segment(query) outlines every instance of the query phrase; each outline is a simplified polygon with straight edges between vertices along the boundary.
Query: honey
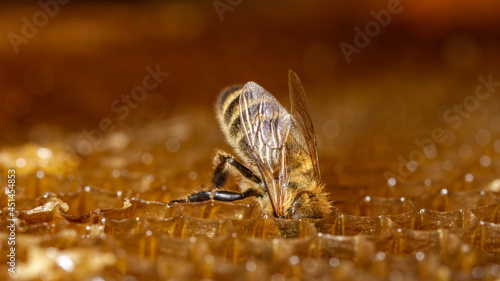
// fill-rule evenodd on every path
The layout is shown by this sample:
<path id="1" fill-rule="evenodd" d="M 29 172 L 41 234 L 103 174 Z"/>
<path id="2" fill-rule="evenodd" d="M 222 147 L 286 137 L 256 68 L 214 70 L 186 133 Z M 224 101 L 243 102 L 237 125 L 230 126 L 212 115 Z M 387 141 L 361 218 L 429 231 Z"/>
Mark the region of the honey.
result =
<path id="1" fill-rule="evenodd" d="M 379 34 L 370 37 L 371 42 L 347 61 L 338 46 L 341 41 L 352 42 L 354 26 L 368 27 L 375 11 L 378 18 L 390 1 L 377 7 L 335 3 L 324 4 L 279 2 L 279 13 L 248 1 L 231 1 L 230 9 L 223 13 L 223 1 L 210 2 L 84 3 L 66 1 L 28 41 L 16 45 L 0 43 L 1 75 L 0 145 L 0 252 L 0 280 L 460 280 L 500 280 L 500 113 L 498 53 L 500 42 L 483 34 L 496 31 L 497 3 L 476 4 L 463 18 L 427 16 L 433 11 L 442 15 L 454 10 L 455 5 L 428 1 L 402 4 Z M 254 81 L 271 91 L 287 109 L 286 76 L 288 67 L 298 72 L 306 92 L 318 142 L 319 164 L 334 211 L 323 219 L 284 220 L 265 215 L 254 198 L 231 202 L 213 201 L 167 205 L 170 201 L 211 185 L 213 151 L 217 148 L 231 151 L 217 125 L 212 107 L 219 90 L 234 83 Z M 23 16 L 30 22 L 41 6 L 13 4 L 11 12 L 1 12 L 7 31 L 22 35 Z M 228 189 L 238 190 L 238 180 L 229 178 Z"/>
<path id="2" fill-rule="evenodd" d="M 456 187 L 428 186 L 423 183 L 402 183 L 396 197 L 383 197 L 381 191 L 390 188 L 390 184 L 370 186 L 366 191 L 377 196 L 361 196 L 354 194 L 350 199 L 334 201 L 334 210 L 330 217 L 318 220 L 286 220 L 265 216 L 256 201 L 249 199 L 233 202 L 209 202 L 166 205 L 169 200 L 182 196 L 202 181 L 189 179 L 189 173 L 182 168 L 174 174 L 162 175 L 155 146 L 135 154 L 151 153 L 153 161 L 149 164 L 126 149 L 118 151 L 107 150 L 80 160 L 78 165 L 68 172 L 62 168 L 52 168 L 52 161 L 63 161 L 57 167 L 67 167 L 73 157 L 55 158 L 71 153 L 55 143 L 42 147 L 34 144 L 2 148 L 2 158 L 21 158 L 30 163 L 38 162 L 39 166 L 17 167 L 16 208 L 17 225 L 16 236 L 18 270 L 15 276 L 2 269 L 4 278 L 12 277 L 28 280 L 57 280 L 69 278 L 79 280 L 90 278 L 121 279 L 133 276 L 139 279 L 194 279 L 232 280 L 236 276 L 242 280 L 273 279 L 383 279 L 387 277 L 405 280 L 446 280 L 454 278 L 472 278 L 479 274 L 486 280 L 495 280 L 499 273 L 499 206 L 496 179 L 475 181 L 464 187 L 464 183 L 456 182 Z M 187 149 L 178 151 L 180 157 L 196 157 L 191 161 L 205 164 L 190 168 L 200 175 L 210 176 L 210 169 L 202 158 L 211 158 L 210 153 L 194 155 Z M 2 194 L 2 229 L 6 229 L 8 222 L 7 194 Z M 214 134 L 198 122 L 186 123 L 190 130 Z M 122 157 L 125 165 L 118 169 L 108 159 Z M 129 147 L 141 141 L 140 133 L 128 137 Z M 330 196 L 335 199 L 336 185 L 329 185 Z M 161 122 L 148 124 L 159 129 L 165 123 Z M 93 162 L 100 162 L 101 170 L 91 167 Z M 202 118 L 205 114 L 193 113 L 190 118 Z M 3 230 L 2 239 L 6 245 L 8 236 Z M 349 178 L 349 171 L 344 171 L 341 176 Z M 2 259 L 8 254 L 3 247 Z M 47 165 L 39 164 L 46 159 Z"/>

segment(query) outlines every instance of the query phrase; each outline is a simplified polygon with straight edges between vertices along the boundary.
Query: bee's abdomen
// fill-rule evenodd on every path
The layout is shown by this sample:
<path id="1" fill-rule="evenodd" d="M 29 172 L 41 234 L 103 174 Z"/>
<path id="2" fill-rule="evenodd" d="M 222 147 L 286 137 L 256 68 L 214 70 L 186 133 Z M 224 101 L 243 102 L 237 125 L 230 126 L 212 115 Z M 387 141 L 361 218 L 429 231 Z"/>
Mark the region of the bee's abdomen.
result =
<path id="1" fill-rule="evenodd" d="M 241 124 L 239 109 L 239 101 L 242 90 L 242 85 L 236 85 L 225 89 L 219 94 L 215 108 L 217 118 L 220 126 L 228 142 L 243 159 L 242 160 L 248 163 L 251 162 L 251 157 Z"/>
<path id="2" fill-rule="evenodd" d="M 221 126 L 225 125 L 225 126 L 229 125 L 232 119 L 238 115 L 239 101 L 239 97 L 241 94 L 242 85 L 236 85 L 234 86 L 228 87 L 221 91 L 219 95 L 215 106 L 217 117 L 220 122 L 222 121 L 224 122 L 220 124 Z"/>

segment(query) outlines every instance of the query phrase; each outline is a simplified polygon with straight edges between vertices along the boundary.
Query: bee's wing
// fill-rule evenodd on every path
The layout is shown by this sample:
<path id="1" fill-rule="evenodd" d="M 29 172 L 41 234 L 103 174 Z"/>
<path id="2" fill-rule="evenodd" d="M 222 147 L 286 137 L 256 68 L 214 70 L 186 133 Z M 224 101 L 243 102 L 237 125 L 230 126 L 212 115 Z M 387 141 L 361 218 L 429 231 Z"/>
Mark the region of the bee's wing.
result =
<path id="1" fill-rule="evenodd" d="M 240 117 L 243 131 L 250 149 L 251 154 L 259 171 L 272 205 L 275 217 L 283 217 L 285 212 L 284 207 L 284 202 L 286 202 L 286 191 L 289 178 L 287 173 L 286 144 L 292 124 L 291 116 L 270 93 L 254 82 L 249 82 L 244 85 L 239 102 Z"/>
<path id="2" fill-rule="evenodd" d="M 320 173 L 316 141 L 316 138 L 310 112 L 304 90 L 298 77 L 294 71 L 289 70 L 288 74 L 289 78 L 289 92 L 291 103 L 291 113 L 293 120 L 293 122 L 302 134 L 303 138 L 296 138 L 295 140 L 311 159 L 316 179 L 320 179 Z"/>

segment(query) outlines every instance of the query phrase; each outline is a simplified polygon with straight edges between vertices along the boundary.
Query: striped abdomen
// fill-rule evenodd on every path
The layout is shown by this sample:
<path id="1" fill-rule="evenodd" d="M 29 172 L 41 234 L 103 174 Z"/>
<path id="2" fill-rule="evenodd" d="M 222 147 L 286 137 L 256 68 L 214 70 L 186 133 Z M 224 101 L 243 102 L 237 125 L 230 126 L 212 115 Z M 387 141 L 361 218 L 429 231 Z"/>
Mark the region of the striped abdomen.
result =
<path id="1" fill-rule="evenodd" d="M 217 118 L 221 129 L 224 134 L 227 141 L 239 155 L 245 163 L 250 164 L 254 163 L 249 151 L 248 145 L 244 135 L 239 114 L 239 99 L 242 92 L 242 85 L 236 85 L 225 89 L 219 94 L 215 108 Z"/>

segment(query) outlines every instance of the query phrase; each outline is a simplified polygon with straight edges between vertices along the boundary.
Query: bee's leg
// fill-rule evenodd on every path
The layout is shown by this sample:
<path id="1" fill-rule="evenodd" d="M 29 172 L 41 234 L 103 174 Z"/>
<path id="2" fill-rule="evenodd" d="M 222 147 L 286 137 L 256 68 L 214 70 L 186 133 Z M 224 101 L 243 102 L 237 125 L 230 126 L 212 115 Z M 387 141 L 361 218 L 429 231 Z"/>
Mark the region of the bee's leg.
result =
<path id="1" fill-rule="evenodd" d="M 253 188 L 249 188 L 244 192 L 240 193 L 238 192 L 228 191 L 216 190 L 212 192 L 208 191 L 204 191 L 195 193 L 189 196 L 185 199 L 175 200 L 170 201 L 167 205 L 172 205 L 173 203 L 202 202 L 207 201 L 211 199 L 219 201 L 231 201 L 240 200 L 249 197 L 260 197 L 263 195 L 259 191 Z"/>
<path id="2" fill-rule="evenodd" d="M 254 188 L 250 188 L 245 191 L 241 193 L 229 191 L 220 191 L 218 190 L 214 191 L 212 199 L 220 201 L 231 201 L 240 200 L 249 197 L 260 197 L 263 195 L 255 189 Z"/>
<path id="3" fill-rule="evenodd" d="M 261 183 L 261 179 L 258 177 L 250 170 L 241 164 L 231 155 L 218 149 L 213 160 L 215 168 L 212 180 L 213 184 L 212 191 L 202 191 L 192 194 L 185 199 L 173 200 L 168 203 L 170 205 L 174 203 L 201 202 L 207 201 L 211 199 L 221 201 L 231 201 L 240 200 L 249 197 L 261 197 L 263 196 L 262 192 L 255 188 L 250 187 L 243 192 L 237 192 L 221 190 L 219 189 L 226 183 L 229 172 L 233 174 L 240 175 L 253 182 L 259 184 Z"/>
<path id="4" fill-rule="evenodd" d="M 250 170 L 241 164 L 231 155 L 218 149 L 214 158 L 214 164 L 215 168 L 212 180 L 214 188 L 220 188 L 226 183 L 229 169 L 235 170 L 240 174 L 247 179 L 259 184 L 261 183 L 261 179 L 258 177 Z"/>

